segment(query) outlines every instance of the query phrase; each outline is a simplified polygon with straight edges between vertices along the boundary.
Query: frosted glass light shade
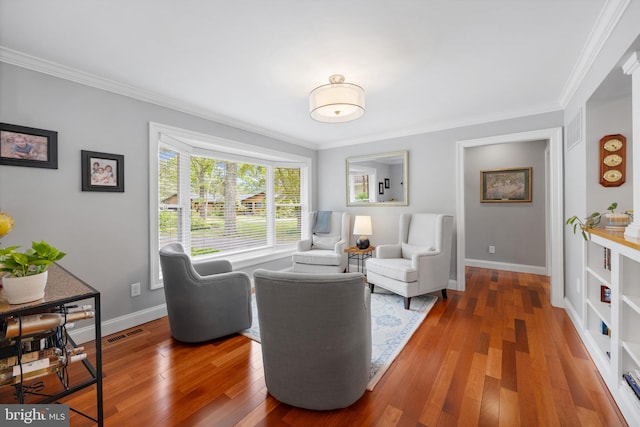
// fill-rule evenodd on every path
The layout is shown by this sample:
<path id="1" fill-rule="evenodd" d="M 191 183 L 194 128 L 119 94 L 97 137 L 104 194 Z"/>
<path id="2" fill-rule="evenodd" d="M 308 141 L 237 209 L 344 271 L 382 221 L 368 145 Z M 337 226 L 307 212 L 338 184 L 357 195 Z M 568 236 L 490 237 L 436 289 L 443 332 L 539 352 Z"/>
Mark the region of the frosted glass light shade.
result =
<path id="1" fill-rule="evenodd" d="M 343 75 L 334 75 L 329 78 L 330 83 L 326 85 L 320 86 L 311 91 L 309 98 L 310 114 L 313 119 L 321 122 L 330 123 L 337 123 L 355 120 L 363 116 L 365 112 L 365 107 L 364 92 L 363 88 L 357 85 L 349 83 L 345 83 Z"/>

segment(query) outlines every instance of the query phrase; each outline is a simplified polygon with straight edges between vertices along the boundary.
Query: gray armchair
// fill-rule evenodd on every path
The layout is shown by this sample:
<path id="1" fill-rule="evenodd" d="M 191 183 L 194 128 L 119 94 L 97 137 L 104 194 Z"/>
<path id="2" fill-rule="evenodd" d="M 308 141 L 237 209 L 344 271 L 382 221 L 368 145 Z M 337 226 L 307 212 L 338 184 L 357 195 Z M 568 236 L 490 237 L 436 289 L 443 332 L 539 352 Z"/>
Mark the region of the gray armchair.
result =
<path id="1" fill-rule="evenodd" d="M 329 274 L 316 274 L 268 271 L 261 269 L 254 272 L 255 287 L 265 378 L 268 391 L 277 400 L 293 406 L 315 410 L 326 410 L 346 407 L 356 402 L 365 392 L 369 379 L 371 359 L 371 329 L 370 292 L 361 273 Z"/>
<path id="2" fill-rule="evenodd" d="M 225 260 L 213 260 L 193 264 L 180 243 L 173 243 L 160 248 L 160 260 L 163 277 L 165 296 L 171 333 L 176 340 L 187 342 L 202 342 L 229 335 L 250 327 L 252 323 L 251 298 L 251 285 L 249 276 L 243 272 L 233 272 L 230 263 Z"/>

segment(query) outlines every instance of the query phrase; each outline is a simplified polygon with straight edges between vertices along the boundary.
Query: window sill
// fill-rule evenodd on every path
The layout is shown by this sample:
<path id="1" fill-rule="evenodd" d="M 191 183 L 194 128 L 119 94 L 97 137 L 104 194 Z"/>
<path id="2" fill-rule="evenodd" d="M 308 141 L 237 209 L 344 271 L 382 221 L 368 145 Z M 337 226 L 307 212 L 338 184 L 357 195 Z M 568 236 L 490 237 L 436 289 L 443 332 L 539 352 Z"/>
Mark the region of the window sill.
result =
<path id="1" fill-rule="evenodd" d="M 269 248 L 254 250 L 238 253 L 206 257 L 199 257 L 197 261 L 212 259 L 223 259 L 227 260 L 231 263 L 234 270 L 242 269 L 288 257 L 289 257 L 296 251 L 296 244 L 292 245 L 284 245 L 273 248 Z"/>

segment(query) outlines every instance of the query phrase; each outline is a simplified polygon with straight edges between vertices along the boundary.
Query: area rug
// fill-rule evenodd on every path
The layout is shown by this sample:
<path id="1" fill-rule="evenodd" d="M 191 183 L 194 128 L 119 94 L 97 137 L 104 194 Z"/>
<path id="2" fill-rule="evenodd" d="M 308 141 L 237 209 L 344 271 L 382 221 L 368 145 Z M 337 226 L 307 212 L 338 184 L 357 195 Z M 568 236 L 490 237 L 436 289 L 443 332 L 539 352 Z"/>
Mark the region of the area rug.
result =
<path id="1" fill-rule="evenodd" d="M 425 295 L 411 298 L 410 310 L 404 310 L 404 298 L 396 294 L 380 293 L 376 292 L 371 295 L 372 335 L 372 359 L 369 383 L 367 389 L 372 390 L 387 370 L 425 318 L 438 299 L 433 295 Z M 253 318 L 252 327 L 240 333 L 260 343 L 260 336 L 255 295 L 253 295 L 252 302 Z"/>

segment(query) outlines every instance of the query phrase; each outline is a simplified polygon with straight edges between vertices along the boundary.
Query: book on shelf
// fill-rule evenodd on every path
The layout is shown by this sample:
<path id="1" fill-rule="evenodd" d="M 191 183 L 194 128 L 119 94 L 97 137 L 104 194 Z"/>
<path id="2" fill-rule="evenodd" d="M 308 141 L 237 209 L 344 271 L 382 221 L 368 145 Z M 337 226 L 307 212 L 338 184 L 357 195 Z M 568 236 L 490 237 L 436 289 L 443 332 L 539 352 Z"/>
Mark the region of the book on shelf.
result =
<path id="1" fill-rule="evenodd" d="M 604 321 L 601 321 L 601 331 L 602 335 L 606 335 L 609 336 L 611 335 L 611 331 L 610 329 Z"/>
<path id="2" fill-rule="evenodd" d="M 605 270 L 611 270 L 611 249 L 605 247 L 604 249 L 603 266 Z"/>
<path id="3" fill-rule="evenodd" d="M 631 372 L 626 372 L 628 373 L 623 374 L 623 377 L 627 383 L 633 391 L 638 399 L 640 399 L 640 387 Z"/>

